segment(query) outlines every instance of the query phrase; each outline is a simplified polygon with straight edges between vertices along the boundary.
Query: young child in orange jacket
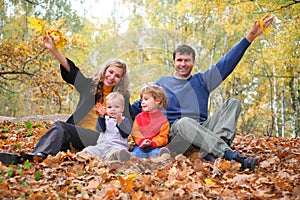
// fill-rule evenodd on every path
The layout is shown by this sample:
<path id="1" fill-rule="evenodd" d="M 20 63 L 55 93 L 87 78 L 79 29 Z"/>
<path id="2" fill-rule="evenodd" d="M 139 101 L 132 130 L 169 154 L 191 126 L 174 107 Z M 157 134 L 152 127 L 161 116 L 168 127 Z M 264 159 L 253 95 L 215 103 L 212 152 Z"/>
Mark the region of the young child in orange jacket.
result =
<path id="1" fill-rule="evenodd" d="M 142 103 L 141 104 L 142 108 L 142 112 L 137 115 L 134 122 L 131 132 L 131 135 L 135 143 L 135 145 L 131 154 L 133 156 L 139 158 L 147 158 L 152 157 L 159 156 L 165 153 L 171 154 L 167 147 L 165 147 L 168 143 L 168 138 L 170 130 L 170 126 L 167 118 L 162 114 L 161 110 L 166 108 L 167 104 L 167 96 L 163 88 L 159 86 L 155 85 L 148 85 L 142 89 L 141 96 Z"/>

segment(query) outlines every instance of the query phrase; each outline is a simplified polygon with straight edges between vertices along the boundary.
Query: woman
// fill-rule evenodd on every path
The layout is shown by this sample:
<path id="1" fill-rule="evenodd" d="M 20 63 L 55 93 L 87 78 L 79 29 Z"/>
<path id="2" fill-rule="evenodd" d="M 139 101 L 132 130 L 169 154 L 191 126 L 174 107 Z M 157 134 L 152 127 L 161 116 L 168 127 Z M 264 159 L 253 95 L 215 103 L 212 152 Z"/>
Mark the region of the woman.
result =
<path id="1" fill-rule="evenodd" d="M 75 111 L 66 122 L 59 121 L 55 122 L 48 132 L 43 135 L 33 150 L 32 154 L 21 152 L 20 155 L 9 153 L 0 153 L 0 161 L 6 164 L 16 164 L 27 160 L 31 161 L 35 158 L 45 159 L 49 155 L 55 155 L 60 151 L 66 151 L 70 146 L 70 144 L 78 150 L 81 150 L 90 145 L 95 145 L 99 136 L 99 132 L 96 131 L 96 126 L 98 115 L 97 109 L 100 111 L 104 104 L 104 100 L 109 93 L 115 91 L 119 92 L 124 96 L 125 102 L 124 116 L 131 120 L 131 115 L 129 97 L 130 95 L 128 90 L 129 82 L 129 78 L 127 72 L 127 66 L 122 60 L 116 59 L 111 59 L 102 65 L 100 67 L 98 71 L 93 78 L 86 78 L 70 59 L 67 58 L 60 52 L 56 48 L 53 41 L 50 36 L 46 35 L 44 38 L 45 45 L 60 63 L 61 74 L 64 81 L 74 86 L 80 95 L 79 102 Z"/>

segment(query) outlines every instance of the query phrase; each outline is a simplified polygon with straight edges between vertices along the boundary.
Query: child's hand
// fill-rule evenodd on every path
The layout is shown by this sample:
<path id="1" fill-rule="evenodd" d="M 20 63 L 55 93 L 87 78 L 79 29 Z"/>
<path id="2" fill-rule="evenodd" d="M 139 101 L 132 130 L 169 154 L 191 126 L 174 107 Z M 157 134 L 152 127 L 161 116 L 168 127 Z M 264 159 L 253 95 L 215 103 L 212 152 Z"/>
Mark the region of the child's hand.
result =
<path id="1" fill-rule="evenodd" d="M 152 143 L 151 140 L 147 139 L 145 139 L 139 147 L 142 148 L 148 147 L 152 147 Z"/>
<path id="2" fill-rule="evenodd" d="M 106 113 L 105 107 L 103 106 L 99 103 L 96 104 L 96 109 L 100 116 L 103 117 L 104 117 L 104 116 Z"/>

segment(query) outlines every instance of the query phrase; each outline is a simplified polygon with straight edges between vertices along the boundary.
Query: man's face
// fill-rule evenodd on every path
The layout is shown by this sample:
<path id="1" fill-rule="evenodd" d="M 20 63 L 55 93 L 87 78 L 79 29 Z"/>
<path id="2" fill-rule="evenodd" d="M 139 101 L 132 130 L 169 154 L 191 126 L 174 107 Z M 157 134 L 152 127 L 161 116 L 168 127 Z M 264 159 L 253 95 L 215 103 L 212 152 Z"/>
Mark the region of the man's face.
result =
<path id="1" fill-rule="evenodd" d="M 185 79 L 189 77 L 193 68 L 194 64 L 194 60 L 193 59 L 192 54 L 182 54 L 176 53 L 174 63 L 175 68 L 176 72 L 176 76 L 180 78 Z"/>

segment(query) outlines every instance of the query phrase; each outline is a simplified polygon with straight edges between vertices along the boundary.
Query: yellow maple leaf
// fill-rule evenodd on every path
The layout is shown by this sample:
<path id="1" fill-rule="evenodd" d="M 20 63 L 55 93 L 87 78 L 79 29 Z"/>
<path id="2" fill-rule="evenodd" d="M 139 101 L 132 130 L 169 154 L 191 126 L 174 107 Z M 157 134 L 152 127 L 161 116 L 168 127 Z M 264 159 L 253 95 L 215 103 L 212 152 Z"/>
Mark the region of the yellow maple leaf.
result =
<path id="1" fill-rule="evenodd" d="M 31 17 L 27 17 L 28 21 L 29 21 L 28 28 L 32 28 L 33 29 L 37 32 L 41 32 L 41 34 L 44 34 L 45 32 L 45 25 L 44 21 L 38 18 Z"/>
<path id="2" fill-rule="evenodd" d="M 133 179 L 138 175 L 136 174 L 131 174 L 127 175 L 126 179 Z"/>
<path id="3" fill-rule="evenodd" d="M 58 50 L 62 50 L 67 43 L 67 40 L 66 39 L 60 31 L 55 29 L 51 29 L 48 31 L 48 35 L 50 35 L 55 45 Z"/>
<path id="4" fill-rule="evenodd" d="M 215 183 L 210 179 L 207 178 L 204 180 L 206 184 L 211 185 Z"/>
<path id="5" fill-rule="evenodd" d="M 54 44 L 58 50 L 62 50 L 67 43 L 67 40 L 59 30 L 49 27 L 43 20 L 36 18 L 32 17 L 28 17 L 28 21 L 31 22 L 28 24 L 28 28 L 30 28 L 34 29 L 36 33 L 40 33 L 43 35 L 47 34 L 47 35 L 51 36 L 52 40 L 53 40 Z"/>
<path id="6" fill-rule="evenodd" d="M 64 47 L 67 43 L 67 42 L 66 38 L 62 37 L 64 38 L 60 38 L 60 40 L 56 43 L 55 44 L 57 49 L 61 51 L 61 49 L 62 51 Z"/>
<path id="7" fill-rule="evenodd" d="M 264 34 L 269 34 L 270 32 L 270 28 L 268 27 L 264 27 L 264 23 L 262 19 L 257 19 L 259 20 L 256 20 L 259 24 Z"/>

